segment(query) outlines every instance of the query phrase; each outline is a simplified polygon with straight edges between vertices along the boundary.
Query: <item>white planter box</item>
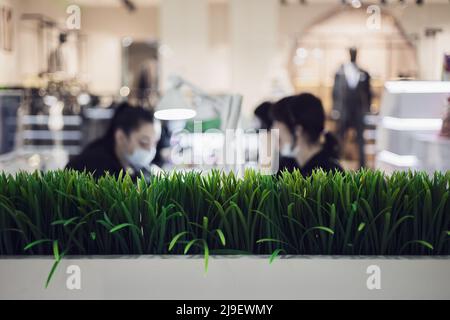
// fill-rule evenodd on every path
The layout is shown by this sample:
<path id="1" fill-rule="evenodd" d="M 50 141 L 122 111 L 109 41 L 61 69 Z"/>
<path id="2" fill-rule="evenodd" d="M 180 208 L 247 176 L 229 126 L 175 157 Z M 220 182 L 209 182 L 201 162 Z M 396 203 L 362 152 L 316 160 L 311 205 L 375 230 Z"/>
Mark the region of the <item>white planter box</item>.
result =
<path id="1" fill-rule="evenodd" d="M 53 262 L 52 257 L 24 257 L 0 258 L 0 299 L 176 299 L 299 299 L 450 299 L 450 257 L 367 257 L 291 256 L 278 259 L 269 265 L 268 257 L 254 256 L 217 256 L 210 259 L 208 272 L 205 276 L 203 258 L 198 256 L 96 256 L 94 257 L 66 257 L 59 266 L 48 288 L 44 289 L 44 284 Z M 65 272 L 70 265 L 79 265 L 81 272 L 81 290 L 69 290 L 65 284 L 70 275 Z M 367 280 L 371 275 L 367 273 L 368 266 L 380 267 L 380 277 L 381 289 L 368 289 Z"/>

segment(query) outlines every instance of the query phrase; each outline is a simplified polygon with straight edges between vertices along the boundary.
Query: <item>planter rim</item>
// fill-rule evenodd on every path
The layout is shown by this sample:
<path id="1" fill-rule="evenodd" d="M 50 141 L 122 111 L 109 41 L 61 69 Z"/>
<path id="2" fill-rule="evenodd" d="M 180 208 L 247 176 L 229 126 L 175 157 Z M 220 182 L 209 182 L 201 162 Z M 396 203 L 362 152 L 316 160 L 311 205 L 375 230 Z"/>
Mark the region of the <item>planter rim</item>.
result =
<path id="1" fill-rule="evenodd" d="M 403 256 L 397 255 L 372 255 L 374 256 L 366 255 L 281 255 L 276 259 L 285 260 L 367 260 L 450 260 L 450 255 L 441 255 L 429 256 L 419 255 L 415 256 L 407 255 Z M 69 255 L 62 258 L 62 260 L 150 260 L 154 259 L 171 260 L 193 260 L 204 259 L 204 255 Z M 210 255 L 209 258 L 215 260 L 228 260 L 247 259 L 260 260 L 269 259 L 270 255 Z M 54 260 L 54 257 L 50 255 L 35 255 L 29 256 L 21 255 L 1 256 L 0 254 L 0 262 L 3 260 Z"/>

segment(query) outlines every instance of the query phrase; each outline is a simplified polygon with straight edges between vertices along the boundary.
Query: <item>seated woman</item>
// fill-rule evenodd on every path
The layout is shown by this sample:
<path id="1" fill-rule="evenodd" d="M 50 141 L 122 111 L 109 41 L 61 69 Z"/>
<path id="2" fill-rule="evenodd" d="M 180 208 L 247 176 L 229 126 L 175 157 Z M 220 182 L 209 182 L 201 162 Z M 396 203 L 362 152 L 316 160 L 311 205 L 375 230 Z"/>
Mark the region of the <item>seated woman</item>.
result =
<path id="1" fill-rule="evenodd" d="M 310 176 L 314 169 L 322 169 L 326 171 L 344 171 L 337 160 L 339 151 L 337 139 L 330 132 L 324 132 L 325 120 L 325 112 L 320 99 L 311 94 L 306 93 L 285 98 L 276 103 L 272 108 L 273 129 L 279 129 L 280 145 L 280 155 L 278 176 L 284 169 L 292 172 L 295 168 L 299 169 L 303 176 Z"/>
<path id="2" fill-rule="evenodd" d="M 68 163 L 66 168 L 90 172 L 97 178 L 108 172 L 112 175 L 118 176 L 120 171 L 129 172 L 137 175 L 141 171 L 149 171 L 150 165 L 155 157 L 156 151 L 156 146 L 159 138 L 155 131 L 154 118 L 152 112 L 141 107 L 133 107 L 126 103 L 122 103 L 116 110 L 106 134 L 101 138 L 88 145 L 82 152 Z"/>

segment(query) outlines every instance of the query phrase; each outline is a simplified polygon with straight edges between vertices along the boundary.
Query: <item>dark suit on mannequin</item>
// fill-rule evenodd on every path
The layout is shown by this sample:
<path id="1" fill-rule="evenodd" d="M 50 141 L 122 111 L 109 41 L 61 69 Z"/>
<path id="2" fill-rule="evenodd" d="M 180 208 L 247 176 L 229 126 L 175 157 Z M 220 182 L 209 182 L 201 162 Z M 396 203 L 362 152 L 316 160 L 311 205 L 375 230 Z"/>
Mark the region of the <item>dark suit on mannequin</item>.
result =
<path id="1" fill-rule="evenodd" d="M 349 50 L 350 56 L 350 62 L 341 66 L 335 76 L 335 81 L 333 89 L 333 108 L 337 116 L 338 124 L 338 134 L 343 141 L 345 134 L 350 128 L 354 128 L 356 132 L 359 152 L 360 167 L 365 166 L 364 137 L 363 138 L 364 128 L 364 115 L 370 111 L 372 97 L 370 85 L 370 74 L 357 66 L 356 61 L 357 51 L 354 47 Z"/>

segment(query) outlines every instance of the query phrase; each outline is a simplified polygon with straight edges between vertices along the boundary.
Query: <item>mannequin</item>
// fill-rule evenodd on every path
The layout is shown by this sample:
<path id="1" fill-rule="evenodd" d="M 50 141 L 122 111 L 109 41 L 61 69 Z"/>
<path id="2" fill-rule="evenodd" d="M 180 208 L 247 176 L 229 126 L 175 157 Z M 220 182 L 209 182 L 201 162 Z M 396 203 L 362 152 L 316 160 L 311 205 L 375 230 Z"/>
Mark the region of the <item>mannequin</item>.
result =
<path id="1" fill-rule="evenodd" d="M 362 69 L 357 64 L 357 49 L 353 47 L 349 49 L 350 61 L 342 65 L 337 72 L 335 76 L 335 81 L 333 89 L 333 106 L 334 112 L 337 116 L 338 128 L 338 134 L 341 140 L 344 140 L 346 132 L 352 127 L 356 130 L 360 167 L 365 167 L 364 139 L 363 135 L 364 131 L 364 115 L 370 111 L 372 96 L 370 86 L 370 77 L 369 73 Z"/>
<path id="2" fill-rule="evenodd" d="M 65 44 L 67 41 L 67 34 L 63 33 L 60 33 L 58 39 L 58 45 L 50 54 L 48 60 L 48 72 L 51 73 L 61 72 L 66 71 L 66 60 Z"/>

